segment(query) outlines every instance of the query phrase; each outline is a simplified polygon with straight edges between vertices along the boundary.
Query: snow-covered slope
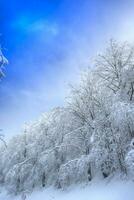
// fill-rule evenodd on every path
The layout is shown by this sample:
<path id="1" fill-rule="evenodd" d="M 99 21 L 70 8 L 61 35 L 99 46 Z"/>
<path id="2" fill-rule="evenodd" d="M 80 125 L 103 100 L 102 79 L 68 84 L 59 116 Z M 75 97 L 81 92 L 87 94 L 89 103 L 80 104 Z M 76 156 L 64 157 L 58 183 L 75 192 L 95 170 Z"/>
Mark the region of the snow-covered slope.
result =
<path id="1" fill-rule="evenodd" d="M 86 186 L 78 186 L 74 188 L 69 189 L 65 191 L 58 190 L 51 188 L 46 189 L 38 191 L 33 192 L 31 195 L 27 196 L 26 200 L 76 200 L 74 199 L 79 200 L 133 200 L 134 198 L 134 183 L 130 182 L 119 182 L 107 184 L 105 183 L 99 182 L 99 183 Z M 19 197 L 15 197 L 6 195 L 4 191 L 0 196 L 0 200 L 20 200 L 23 198 Z"/>

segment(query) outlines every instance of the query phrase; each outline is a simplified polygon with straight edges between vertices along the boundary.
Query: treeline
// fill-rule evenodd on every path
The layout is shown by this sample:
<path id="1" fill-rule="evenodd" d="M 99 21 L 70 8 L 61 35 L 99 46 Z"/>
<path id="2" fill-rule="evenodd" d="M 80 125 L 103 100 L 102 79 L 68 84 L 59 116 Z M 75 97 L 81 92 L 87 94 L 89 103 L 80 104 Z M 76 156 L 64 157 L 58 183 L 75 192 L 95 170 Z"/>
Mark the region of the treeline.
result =
<path id="1" fill-rule="evenodd" d="M 58 188 L 64 188 L 72 184 L 91 181 L 97 175 L 104 178 L 113 176 L 118 173 L 127 176 L 133 174 L 134 169 L 133 165 L 134 157 L 133 147 L 134 143 L 133 139 L 134 135 L 134 48 L 126 43 L 121 44 L 111 40 L 108 46 L 103 54 L 97 56 L 93 67 L 83 72 L 80 84 L 71 88 L 71 90 L 67 105 L 61 108 L 56 108 L 49 112 L 44 114 L 41 118 L 34 123 L 26 126 L 23 133 L 12 138 L 6 146 L 2 145 L 0 151 L 0 181 L 1 185 L 6 187 L 12 193 L 17 194 L 26 191 L 31 191 L 36 187 L 46 187 L 52 185 Z"/>

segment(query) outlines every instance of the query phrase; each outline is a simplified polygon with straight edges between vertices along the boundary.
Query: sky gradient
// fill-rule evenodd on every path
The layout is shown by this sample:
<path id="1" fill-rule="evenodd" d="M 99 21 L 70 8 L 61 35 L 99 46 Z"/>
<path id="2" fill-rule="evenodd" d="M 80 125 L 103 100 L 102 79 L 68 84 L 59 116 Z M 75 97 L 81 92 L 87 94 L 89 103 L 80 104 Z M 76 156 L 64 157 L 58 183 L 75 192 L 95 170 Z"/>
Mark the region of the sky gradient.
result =
<path id="1" fill-rule="evenodd" d="M 111 0 L 108 1 L 104 0 L 53 0 L 25 0 L 21 1 L 15 0 L 10 1 L 4 0 L 0 0 L 1 16 L 0 40 L 4 53 L 9 60 L 9 64 L 5 70 L 6 76 L 2 81 L 0 85 L 0 127 L 2 127 L 6 136 L 9 137 L 19 132 L 24 123 L 36 119 L 43 112 L 47 111 L 51 108 L 65 104 L 64 103 L 64 99 L 68 92 L 68 83 L 77 83 L 79 79 L 79 71 L 84 68 L 90 66 L 90 58 L 94 57 L 96 54 L 104 48 L 106 42 L 111 38 L 123 41 L 127 40 L 133 43 L 134 39 L 134 1 L 118 0 L 119 1 Z"/>

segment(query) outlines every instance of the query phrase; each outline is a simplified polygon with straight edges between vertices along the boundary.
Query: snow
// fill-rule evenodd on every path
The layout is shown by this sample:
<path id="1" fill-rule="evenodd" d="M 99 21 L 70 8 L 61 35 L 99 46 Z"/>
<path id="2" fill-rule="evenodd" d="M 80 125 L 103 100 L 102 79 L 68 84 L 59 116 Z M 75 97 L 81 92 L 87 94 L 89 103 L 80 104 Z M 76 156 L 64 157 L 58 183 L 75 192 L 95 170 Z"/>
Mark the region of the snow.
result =
<path id="1" fill-rule="evenodd" d="M 129 181 L 127 182 L 106 183 L 100 182 L 91 185 L 83 186 L 77 186 L 68 189 L 64 191 L 55 189 L 51 187 L 46 189 L 33 192 L 31 195 L 27 196 L 26 200 L 76 200 L 74 199 L 79 200 L 133 200 L 134 198 L 134 192 L 133 187 L 134 189 L 134 183 L 133 183 Z M 21 200 L 21 197 L 15 197 L 7 195 L 5 194 L 7 193 L 3 192 L 0 195 L 0 200 Z"/>

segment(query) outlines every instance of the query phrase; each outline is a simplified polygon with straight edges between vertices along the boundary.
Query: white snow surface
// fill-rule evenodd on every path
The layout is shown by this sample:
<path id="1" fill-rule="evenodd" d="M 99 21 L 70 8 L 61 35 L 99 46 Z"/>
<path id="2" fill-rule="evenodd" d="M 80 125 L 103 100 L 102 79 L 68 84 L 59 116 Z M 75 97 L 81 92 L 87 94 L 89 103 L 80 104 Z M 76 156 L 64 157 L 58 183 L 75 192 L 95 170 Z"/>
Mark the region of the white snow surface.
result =
<path id="1" fill-rule="evenodd" d="M 76 186 L 63 191 L 64 190 L 58 190 L 51 187 L 52 188 L 49 188 L 41 190 L 37 190 L 35 191 L 31 194 L 27 195 L 26 200 L 133 200 L 134 198 L 134 183 L 129 181 L 125 182 L 121 181 L 119 182 L 105 183 L 101 182 L 97 183 L 93 183 L 89 185 L 83 186 Z M 0 194 L 0 200 L 22 200 L 22 197 L 20 196 L 15 197 L 7 194 L 5 193 L 7 192 L 3 191 Z"/>

